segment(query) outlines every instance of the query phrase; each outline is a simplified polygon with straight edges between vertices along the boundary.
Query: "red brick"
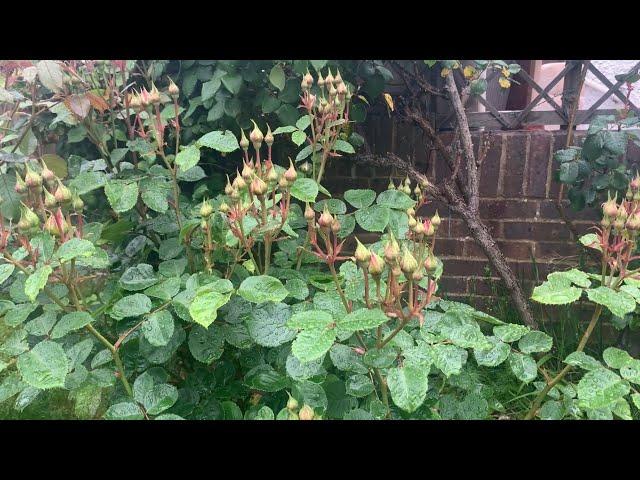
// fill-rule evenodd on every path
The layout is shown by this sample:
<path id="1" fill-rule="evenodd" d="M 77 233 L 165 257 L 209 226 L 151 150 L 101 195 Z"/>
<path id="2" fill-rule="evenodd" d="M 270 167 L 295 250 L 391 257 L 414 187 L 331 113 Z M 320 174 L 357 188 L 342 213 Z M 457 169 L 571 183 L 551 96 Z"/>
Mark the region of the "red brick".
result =
<path id="1" fill-rule="evenodd" d="M 536 258 L 552 258 L 574 256 L 578 254 L 578 248 L 576 244 L 572 242 L 571 243 L 565 242 L 538 242 L 536 245 Z"/>
<path id="2" fill-rule="evenodd" d="M 550 134 L 545 133 L 539 134 L 532 134 L 530 144 L 528 164 L 527 196 L 541 198 L 545 197 L 546 193 L 547 171 L 550 158 L 550 143 L 552 138 Z"/>
<path id="3" fill-rule="evenodd" d="M 479 207 L 481 218 L 486 219 L 525 218 L 534 218 L 536 215 L 538 202 L 525 199 L 521 201 L 515 200 L 489 199 L 481 199 Z"/>
<path id="4" fill-rule="evenodd" d="M 491 271 L 487 259 L 449 258 L 443 257 L 442 260 L 444 264 L 444 273 L 451 276 L 468 276 L 470 275 L 481 276 L 485 275 Z"/>
<path id="5" fill-rule="evenodd" d="M 526 155 L 527 133 L 518 133 L 505 136 L 503 140 L 507 142 L 506 162 L 504 168 L 503 187 L 502 192 L 505 197 L 518 197 L 523 195 L 522 189 Z"/>
<path id="6" fill-rule="evenodd" d="M 531 221 L 529 222 L 504 222 L 503 225 L 504 238 L 516 240 L 518 239 L 527 240 L 570 240 L 570 233 L 566 226 L 561 222 L 546 223 Z"/>
<path id="7" fill-rule="evenodd" d="M 533 253 L 534 242 L 524 241 L 498 240 L 497 243 L 500 249 L 506 258 L 531 261 Z"/>
<path id="8" fill-rule="evenodd" d="M 599 209 L 595 208 L 586 208 L 579 211 L 572 209 L 568 200 L 563 201 L 564 212 L 568 219 L 573 220 L 592 220 L 595 222 L 599 221 L 600 217 Z M 557 204 L 555 200 L 544 200 L 540 202 L 540 217 L 546 219 L 561 219 L 560 215 L 557 208 Z"/>
<path id="9" fill-rule="evenodd" d="M 503 137 L 500 135 L 493 135 L 490 146 L 487 152 L 480 169 L 480 175 L 479 190 L 481 196 L 495 196 L 497 193 L 497 189 L 500 166 L 500 160 L 502 152 L 502 141 Z"/>
<path id="10" fill-rule="evenodd" d="M 464 256 L 463 250 L 465 243 L 465 241 L 461 239 L 449 238 L 437 238 L 435 245 L 435 255 L 458 256 Z"/>
<path id="11" fill-rule="evenodd" d="M 467 294 L 468 277 L 458 277 L 442 276 L 438 283 L 438 295 L 449 294 L 453 293 L 456 294 Z"/>

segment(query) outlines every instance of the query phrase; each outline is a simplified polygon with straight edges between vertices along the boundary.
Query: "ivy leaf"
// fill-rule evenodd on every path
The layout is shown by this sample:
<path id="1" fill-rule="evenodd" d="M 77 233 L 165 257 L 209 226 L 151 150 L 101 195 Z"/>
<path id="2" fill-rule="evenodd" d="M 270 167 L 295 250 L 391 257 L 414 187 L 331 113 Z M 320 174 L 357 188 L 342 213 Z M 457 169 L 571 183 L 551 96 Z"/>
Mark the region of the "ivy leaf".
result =
<path id="1" fill-rule="evenodd" d="M 293 354 L 301 363 L 305 363 L 313 361 L 325 355 L 334 343 L 336 336 L 335 329 L 324 328 L 324 329 L 315 328 L 301 331 L 293 342 L 291 348 Z"/>
<path id="2" fill-rule="evenodd" d="M 541 331 L 531 331 L 525 335 L 519 340 L 518 347 L 521 352 L 527 354 L 538 352 L 548 352 L 552 347 L 553 341 L 552 337 Z"/>
<path id="3" fill-rule="evenodd" d="M 338 327 L 349 331 L 354 331 L 375 328 L 390 320 L 381 309 L 377 308 L 374 309 L 360 308 L 337 320 Z"/>
<path id="4" fill-rule="evenodd" d="M 272 85 L 281 91 L 285 88 L 285 74 L 283 69 L 281 65 L 277 63 L 271 70 L 269 76 L 269 80 Z"/>
<path id="5" fill-rule="evenodd" d="M 537 368 L 535 360 L 530 356 L 515 352 L 512 352 L 509 357 L 508 362 L 512 372 L 518 379 L 525 383 L 529 383 L 537 377 Z"/>
<path id="6" fill-rule="evenodd" d="M 429 369 L 421 365 L 415 365 L 407 364 L 402 367 L 390 369 L 387 376 L 387 381 L 393 402 L 399 407 L 407 412 L 411 413 L 418 409 L 424 403 L 428 386 L 428 379 Z"/>
<path id="7" fill-rule="evenodd" d="M 371 205 L 371 206 L 357 210 L 355 216 L 357 223 L 365 230 L 371 232 L 383 232 L 388 224 L 390 216 L 390 211 L 388 207 L 381 205 Z"/>
<path id="8" fill-rule="evenodd" d="M 43 265 L 35 270 L 26 280 L 24 286 L 25 295 L 28 297 L 31 302 L 35 302 L 35 300 L 40 291 L 44 288 L 50 275 L 54 271 L 50 265 Z"/>
<path id="9" fill-rule="evenodd" d="M 344 193 L 344 199 L 350 204 L 354 207 L 359 209 L 369 207 L 374 201 L 376 197 L 375 191 L 368 189 L 354 189 L 348 190 Z"/>
<path id="10" fill-rule="evenodd" d="M 46 340 L 37 344 L 29 351 L 19 356 L 17 362 L 17 367 L 24 381 L 33 387 L 41 389 L 60 388 L 64 387 L 64 382 L 68 371 L 69 363 L 67 356 L 61 345 L 50 340 Z"/>
<path id="11" fill-rule="evenodd" d="M 318 194 L 318 184 L 313 179 L 307 178 L 298 178 L 291 187 L 290 192 L 293 197 L 304 202 L 315 202 L 316 198 Z"/>
<path id="12" fill-rule="evenodd" d="M 253 303 L 276 302 L 281 302 L 289 293 L 279 280 L 273 277 L 265 275 L 259 276 L 252 276 L 245 279 L 241 284 L 237 292 L 241 297 Z"/>
<path id="13" fill-rule="evenodd" d="M 198 139 L 195 145 L 196 148 L 203 146 L 225 153 L 230 153 L 240 148 L 236 136 L 230 131 L 227 130 L 223 131 L 215 131 L 207 133 Z M 184 170 L 190 170 L 185 168 Z"/>
<path id="14" fill-rule="evenodd" d="M 628 394 L 630 390 L 628 383 L 615 373 L 610 370 L 603 368 L 590 371 L 585 374 L 577 385 L 577 392 L 580 406 L 584 408 L 594 409 L 598 409 L 610 406 L 615 403 L 618 399 Z"/>
<path id="15" fill-rule="evenodd" d="M 122 180 L 109 180 L 104 188 L 105 194 L 113 210 L 118 213 L 126 212 L 134 207 L 138 198 L 139 190 L 138 186 L 136 182 L 130 182 Z"/>
<path id="16" fill-rule="evenodd" d="M 51 338 L 56 339 L 60 338 L 72 331 L 77 330 L 91 323 L 94 319 L 88 312 L 80 311 L 76 311 L 64 315 L 57 324 L 56 324 L 51 333 Z"/>
<path id="17" fill-rule="evenodd" d="M 606 307 L 616 316 L 621 317 L 634 311 L 636 306 L 635 299 L 630 295 L 624 292 L 618 292 L 608 287 L 600 286 L 596 288 L 587 290 L 587 295 L 590 300 Z"/>
<path id="18" fill-rule="evenodd" d="M 333 322 L 333 318 L 330 313 L 320 310 L 309 310 L 301 312 L 293 314 L 287 322 L 287 327 L 294 329 L 321 329 L 326 327 Z"/>

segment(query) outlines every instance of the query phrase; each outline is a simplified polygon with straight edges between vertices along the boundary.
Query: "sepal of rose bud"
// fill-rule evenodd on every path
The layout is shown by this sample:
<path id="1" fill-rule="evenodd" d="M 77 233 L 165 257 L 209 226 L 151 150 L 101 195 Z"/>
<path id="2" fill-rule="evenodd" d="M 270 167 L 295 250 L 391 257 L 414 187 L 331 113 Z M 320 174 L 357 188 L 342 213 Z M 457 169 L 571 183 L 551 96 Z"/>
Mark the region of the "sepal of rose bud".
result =
<path id="1" fill-rule="evenodd" d="M 289 394 L 288 393 L 289 398 L 287 402 L 286 408 L 291 411 L 293 411 L 297 409 L 299 405 L 298 401 L 292 396 Z"/>
<path id="2" fill-rule="evenodd" d="M 341 225 L 338 219 L 336 218 L 334 218 L 334 220 L 331 226 L 331 231 L 336 235 L 338 234 L 341 228 Z"/>
<path id="3" fill-rule="evenodd" d="M 334 82 L 337 84 L 343 82 L 343 80 L 341 75 L 338 68 L 336 71 L 336 74 L 334 78 Z"/>
<path id="4" fill-rule="evenodd" d="M 57 207 L 58 203 L 54 195 L 49 192 L 47 188 L 44 188 L 44 204 L 46 208 L 52 209 L 56 207 Z"/>
<path id="5" fill-rule="evenodd" d="M 261 146 L 264 139 L 264 136 L 258 127 L 255 121 L 251 120 L 254 126 L 254 128 L 250 133 L 250 139 L 254 148 L 254 149 L 259 150 Z"/>
<path id="6" fill-rule="evenodd" d="M 411 230 L 412 229 L 417 225 L 417 221 L 414 216 L 409 216 L 408 219 L 408 226 Z"/>
<path id="7" fill-rule="evenodd" d="M 411 194 L 411 190 L 410 186 L 405 184 L 402 188 L 403 193 L 407 194 L 405 195 L 409 195 Z"/>
<path id="8" fill-rule="evenodd" d="M 246 162 L 243 162 L 243 168 L 242 173 L 241 175 L 243 179 L 247 180 L 247 181 L 251 179 L 254 173 L 254 170 L 252 166 L 247 164 Z"/>
<path id="9" fill-rule="evenodd" d="M 630 186 L 629 186 L 626 192 L 625 197 L 628 200 L 632 200 L 633 196 L 633 193 Z"/>
<path id="10" fill-rule="evenodd" d="M 276 183 L 278 180 L 278 175 L 276 170 L 274 167 L 270 167 L 267 173 L 267 181 L 271 183 Z"/>
<path id="11" fill-rule="evenodd" d="M 424 222 L 417 222 L 415 226 L 413 228 L 413 232 L 418 236 L 424 235 L 426 228 Z"/>
<path id="12" fill-rule="evenodd" d="M 268 147 L 272 146 L 274 142 L 274 137 L 272 132 L 271 131 L 269 124 L 267 124 L 267 132 L 265 136 L 264 137 L 264 141 Z"/>
<path id="13" fill-rule="evenodd" d="M 331 228 L 332 225 L 334 221 L 334 219 L 332 215 L 329 211 L 327 206 L 325 205 L 324 209 L 318 221 L 318 224 L 323 228 Z"/>
<path id="14" fill-rule="evenodd" d="M 384 269 L 384 262 L 382 258 L 374 252 L 369 252 L 371 253 L 369 261 L 368 271 L 372 276 L 376 277 L 381 275 Z"/>
<path id="15" fill-rule="evenodd" d="M 65 204 L 69 203 L 72 199 L 72 194 L 70 190 L 58 179 L 58 186 L 54 194 L 56 201 L 60 204 Z"/>
<path id="16" fill-rule="evenodd" d="M 318 72 L 318 78 L 317 83 L 319 87 L 323 87 L 325 84 L 325 80 L 322 76 L 321 72 Z"/>
<path id="17" fill-rule="evenodd" d="M 369 261 L 371 257 L 371 252 L 367 248 L 367 247 L 362 244 L 356 236 L 357 246 L 354 255 L 357 263 L 361 266 L 365 266 Z"/>
<path id="18" fill-rule="evenodd" d="M 179 91 L 180 93 L 179 87 L 175 84 L 171 78 L 169 78 L 169 81 L 168 92 L 171 97 L 175 99 L 179 96 Z"/>
<path id="19" fill-rule="evenodd" d="M 223 213 L 227 213 L 229 210 L 230 209 L 228 205 L 223 201 L 220 205 L 219 204 L 218 210 Z"/>
<path id="20" fill-rule="evenodd" d="M 288 188 L 289 187 L 289 183 L 284 176 L 281 176 L 279 180 L 278 181 L 278 186 L 283 190 Z"/>
<path id="21" fill-rule="evenodd" d="M 441 219 L 439 215 L 437 209 L 435 213 L 431 218 L 431 223 L 434 227 L 436 229 L 440 226 L 441 222 Z"/>
<path id="22" fill-rule="evenodd" d="M 325 77 L 325 81 L 327 85 L 328 86 L 332 85 L 335 80 L 331 72 L 330 68 L 329 67 L 327 76 Z"/>
<path id="23" fill-rule="evenodd" d="M 297 173 L 294 166 L 292 161 L 290 157 L 289 159 L 290 165 L 288 169 L 286 170 L 284 174 L 284 179 L 285 177 L 288 182 L 294 183 L 297 178 Z"/>
<path id="24" fill-rule="evenodd" d="M 29 228 L 37 228 L 40 224 L 40 220 L 36 213 L 23 203 L 22 202 L 20 207 L 21 211 L 21 216 L 20 221 L 24 221 L 26 226 L 28 224 Z"/>
<path id="25" fill-rule="evenodd" d="M 201 206 L 200 211 L 201 212 L 199 212 L 202 217 L 206 219 L 210 217 L 213 212 L 213 208 L 209 201 L 205 201 Z"/>
<path id="26" fill-rule="evenodd" d="M 390 177 L 389 182 L 387 189 L 390 190 L 395 190 L 396 188 L 394 183 L 392 179 Z"/>

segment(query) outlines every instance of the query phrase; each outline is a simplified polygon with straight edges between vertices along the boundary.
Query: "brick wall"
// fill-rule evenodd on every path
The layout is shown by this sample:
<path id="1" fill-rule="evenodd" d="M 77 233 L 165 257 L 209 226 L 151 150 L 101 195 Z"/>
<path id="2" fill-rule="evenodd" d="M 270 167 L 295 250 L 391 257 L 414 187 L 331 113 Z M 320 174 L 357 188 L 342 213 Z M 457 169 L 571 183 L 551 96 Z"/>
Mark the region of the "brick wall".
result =
<path id="1" fill-rule="evenodd" d="M 489 227 L 508 261 L 527 291 L 554 269 L 577 265 L 579 258 L 579 250 L 573 237 L 559 216 L 554 200 L 558 195 L 559 184 L 553 180 L 553 171 L 558 167 L 552 163 L 553 152 L 564 147 L 567 136 L 560 131 L 496 131 L 492 138 L 492 142 L 481 169 L 480 186 L 481 199 L 480 208 L 481 217 Z M 444 205 L 433 202 L 417 213 L 432 215 L 437 208 L 443 221 L 436 237 L 436 252 L 444 262 L 444 273 L 441 285 L 449 296 L 477 300 L 484 304 L 490 298 L 499 279 L 491 270 L 484 254 L 469 235 L 464 223 Z M 448 172 L 445 162 L 432 152 L 419 131 L 413 127 L 396 123 L 383 116 L 368 121 L 366 135 L 372 149 L 376 153 L 392 151 L 409 160 L 437 182 Z M 379 191 L 386 189 L 390 176 L 397 180 L 404 177 L 389 169 L 357 166 L 337 158 L 328 168 L 325 185 L 338 196 L 346 190 L 356 188 L 369 188 Z M 599 218 L 593 208 L 577 213 L 565 208 L 580 234 L 585 233 Z M 363 233 L 358 235 L 363 241 L 376 241 L 376 234 Z M 585 132 L 576 132 L 576 142 L 581 142 Z M 629 155 L 638 156 L 638 148 L 634 146 Z M 475 134 L 473 139 L 476 146 L 479 135 Z"/>

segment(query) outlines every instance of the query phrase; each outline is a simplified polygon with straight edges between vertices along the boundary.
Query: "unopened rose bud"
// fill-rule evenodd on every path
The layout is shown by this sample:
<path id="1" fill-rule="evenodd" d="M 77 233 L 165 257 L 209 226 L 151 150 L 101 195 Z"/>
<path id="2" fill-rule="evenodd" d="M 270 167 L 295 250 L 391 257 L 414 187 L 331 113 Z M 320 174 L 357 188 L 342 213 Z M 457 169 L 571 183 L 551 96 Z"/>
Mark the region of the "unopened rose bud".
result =
<path id="1" fill-rule="evenodd" d="M 310 163 L 305 161 L 300 167 L 300 170 L 304 173 L 309 173 L 311 170 L 311 165 Z"/>
<path id="2" fill-rule="evenodd" d="M 415 226 L 413 227 L 413 231 L 420 240 L 424 234 L 426 230 L 426 228 L 423 222 L 417 222 Z"/>
<path id="3" fill-rule="evenodd" d="M 44 188 L 44 194 L 45 198 L 44 200 L 44 204 L 46 208 L 51 209 L 55 208 L 58 205 L 54 195 L 49 192 L 48 189 Z"/>
<path id="4" fill-rule="evenodd" d="M 241 129 L 241 137 L 239 142 L 239 146 L 246 152 L 248 149 L 249 145 L 249 141 L 246 136 L 244 130 Z"/>
<path id="5" fill-rule="evenodd" d="M 272 146 L 274 142 L 274 137 L 272 133 L 269 125 L 267 123 L 267 132 L 264 138 L 264 140 L 267 146 Z"/>
<path id="6" fill-rule="evenodd" d="M 395 185 L 392 179 L 390 177 L 389 182 L 387 189 L 390 190 L 395 190 Z"/>
<path id="7" fill-rule="evenodd" d="M 608 216 L 604 216 L 601 221 L 600 223 L 603 228 L 608 228 L 611 224 L 610 218 Z"/>
<path id="8" fill-rule="evenodd" d="M 337 90 L 333 84 L 331 84 L 329 88 L 328 92 L 331 98 L 335 97 L 337 94 Z"/>
<path id="9" fill-rule="evenodd" d="M 48 168 L 48 166 L 42 161 L 41 163 L 43 168 L 42 169 L 42 179 L 49 185 L 57 179 L 57 178 L 54 172 Z"/>
<path id="10" fill-rule="evenodd" d="M 619 231 L 623 230 L 623 229 L 625 225 L 625 221 L 618 217 L 617 217 L 614 222 L 613 225 L 615 229 Z"/>
<path id="11" fill-rule="evenodd" d="M 289 183 L 283 174 L 278 181 L 278 186 L 282 189 L 286 189 L 289 187 Z"/>
<path id="12" fill-rule="evenodd" d="M 419 269 L 418 269 L 412 273 L 412 278 L 414 282 L 419 282 L 423 277 L 424 276 L 421 270 Z"/>
<path id="13" fill-rule="evenodd" d="M 249 181 L 253 176 L 254 172 L 254 168 L 250 165 L 245 162 L 243 162 L 243 167 L 241 176 L 245 181 Z"/>
<path id="14" fill-rule="evenodd" d="M 436 259 L 433 255 L 429 254 L 425 260 L 424 262 L 424 266 L 427 273 L 430 274 L 434 273 L 437 267 L 437 263 Z"/>
<path id="15" fill-rule="evenodd" d="M 421 189 L 420 188 L 417 184 L 413 191 L 414 195 L 419 199 L 421 197 L 422 193 Z"/>
<path id="16" fill-rule="evenodd" d="M 267 173 L 267 181 L 271 183 L 276 183 L 278 180 L 278 175 L 275 168 L 274 169 L 273 167 L 269 169 Z"/>
<path id="17" fill-rule="evenodd" d="M 28 225 L 27 229 L 30 228 L 34 229 L 38 228 L 40 224 L 40 220 L 36 213 L 23 203 L 22 202 L 20 207 L 21 213 L 20 221 L 24 221 L 24 225 Z"/>
<path id="18" fill-rule="evenodd" d="M 412 229 L 417 225 L 417 221 L 414 216 L 409 216 L 408 221 L 408 226 L 411 230 Z"/>
<path id="19" fill-rule="evenodd" d="M 159 105 L 161 102 L 161 97 L 159 92 L 157 88 L 154 83 L 152 83 L 152 87 L 150 92 L 149 93 L 149 103 L 153 104 L 154 105 Z"/>
<path id="20" fill-rule="evenodd" d="M 628 200 L 632 200 L 633 196 L 633 193 L 630 186 L 629 186 L 626 192 L 625 197 Z"/>
<path id="21" fill-rule="evenodd" d="M 64 205 L 68 203 L 72 200 L 72 194 L 70 190 L 58 179 L 58 186 L 54 194 L 56 200 L 59 204 Z"/>
<path id="22" fill-rule="evenodd" d="M 211 204 L 207 201 L 205 201 L 201 206 L 200 211 L 200 215 L 204 218 L 206 219 L 210 217 L 213 212 L 213 208 Z"/>
<path id="23" fill-rule="evenodd" d="M 289 400 L 288 400 L 286 408 L 291 411 L 293 411 L 297 409 L 299 405 L 298 401 L 293 397 L 294 396 L 289 395 Z"/>
<path id="24" fill-rule="evenodd" d="M 297 173 L 294 166 L 292 161 L 289 157 L 290 164 L 289 168 L 285 171 L 284 176 L 288 182 L 294 183 L 297 178 Z"/>
<path id="25" fill-rule="evenodd" d="M 236 201 L 240 199 L 240 195 L 239 191 L 235 188 L 233 188 L 230 195 L 229 195 L 232 200 Z"/>
<path id="26" fill-rule="evenodd" d="M 333 217 L 329 211 L 327 206 L 325 205 L 323 212 L 320 216 L 318 223 L 320 227 L 328 229 L 331 228 L 332 225 L 334 221 Z"/>
<path id="27" fill-rule="evenodd" d="M 82 211 L 84 207 L 84 203 L 82 199 L 77 195 L 74 195 L 72 201 L 72 206 L 75 211 L 78 212 Z"/>
<path id="28" fill-rule="evenodd" d="M 249 137 L 255 150 L 259 150 L 262 144 L 264 137 L 262 133 L 258 127 L 255 121 L 251 120 L 254 125 L 254 129 L 250 132 L 250 137 Z"/>
<path id="29" fill-rule="evenodd" d="M 143 87 L 139 95 L 140 100 L 140 104 L 142 108 L 142 109 L 146 109 L 150 104 L 151 103 L 150 99 L 150 95 L 149 91 L 146 90 L 146 87 Z"/>
<path id="30" fill-rule="evenodd" d="M 315 214 L 314 210 L 310 207 L 309 203 L 307 203 L 305 208 L 304 215 L 305 219 L 309 222 L 315 220 Z"/>
<path id="31" fill-rule="evenodd" d="M 54 216 L 52 215 L 47 218 L 47 219 L 45 223 L 44 228 L 49 234 L 53 236 L 58 237 L 60 236 L 60 231 Z"/>
<path id="32" fill-rule="evenodd" d="M 169 79 L 170 83 L 169 82 L 168 92 L 171 97 L 175 99 L 178 98 L 179 94 L 179 90 L 178 86 L 174 83 L 172 79 Z"/>
<path id="33" fill-rule="evenodd" d="M 331 231 L 336 235 L 338 234 L 341 228 L 341 225 L 338 219 L 336 218 L 334 218 L 334 220 L 331 226 Z"/>
<path id="34" fill-rule="evenodd" d="M 609 196 L 608 201 L 603 203 L 602 206 L 603 212 L 605 216 L 612 217 L 612 218 L 617 216 L 618 210 L 618 206 L 616 201 L 615 198 L 613 199 Z"/>
<path id="35" fill-rule="evenodd" d="M 307 73 L 304 75 L 303 80 L 306 84 L 306 85 L 309 89 L 313 84 L 313 78 L 311 74 L 310 74 L 308 70 Z"/>
<path id="36" fill-rule="evenodd" d="M 387 242 L 384 249 L 384 257 L 386 262 L 390 264 L 394 262 L 397 258 L 400 252 L 399 246 L 397 242 L 392 235 Z"/>
<path id="37" fill-rule="evenodd" d="M 369 262 L 368 271 L 372 276 L 377 277 L 381 275 L 384 269 L 384 264 L 383 259 L 374 252 L 371 252 Z"/>
<path id="38" fill-rule="evenodd" d="M 224 201 L 219 205 L 218 210 L 223 213 L 227 213 L 229 211 L 229 207 Z"/>
<path id="39" fill-rule="evenodd" d="M 240 175 L 237 170 L 237 174 L 232 184 L 233 189 L 235 190 L 242 191 L 246 188 L 247 184 L 241 175 Z"/>
<path id="40" fill-rule="evenodd" d="M 15 173 L 16 179 L 14 190 L 20 195 L 22 195 L 26 193 L 28 189 L 25 183 L 20 174 L 16 171 Z"/>
<path id="41" fill-rule="evenodd" d="M 41 188 L 43 180 L 40 174 L 39 174 L 29 167 L 27 163 L 26 168 L 25 183 L 27 187 L 32 190 L 37 190 Z"/>
<path id="42" fill-rule="evenodd" d="M 313 420 L 314 416 L 314 412 L 313 408 L 308 405 L 305 404 L 300 410 L 298 414 L 299 419 L 302 420 Z"/>
<path id="43" fill-rule="evenodd" d="M 400 263 L 400 267 L 403 273 L 408 277 L 419 267 L 415 258 L 407 248 L 403 248 L 403 254 Z"/>
<path id="44" fill-rule="evenodd" d="M 630 185 L 631 189 L 635 191 L 638 191 L 640 188 L 640 174 L 636 172 L 636 176 L 631 180 Z"/>
<path id="45" fill-rule="evenodd" d="M 411 194 L 411 190 L 410 186 L 409 186 L 405 184 L 402 188 L 403 193 L 407 194 L 405 195 L 409 195 Z"/>
<path id="46" fill-rule="evenodd" d="M 357 247 L 355 251 L 354 256 L 358 265 L 362 267 L 367 266 L 371 257 L 371 252 L 367 248 L 367 247 L 362 244 L 356 236 Z"/>
<path id="47" fill-rule="evenodd" d="M 428 222 L 428 223 L 425 228 L 425 230 L 424 232 L 427 237 L 430 237 L 434 235 L 435 234 L 435 230 L 434 226 L 432 222 Z"/>
<path id="48" fill-rule="evenodd" d="M 319 87 L 323 87 L 325 84 L 325 80 L 322 76 L 320 72 L 318 72 L 318 79 L 317 83 Z"/>
<path id="49" fill-rule="evenodd" d="M 337 85 L 338 84 L 342 82 L 344 82 L 343 81 L 342 77 L 339 71 L 339 69 L 336 70 L 336 76 L 334 77 L 334 81 Z"/>
<path id="50" fill-rule="evenodd" d="M 227 176 L 227 183 L 225 187 L 224 191 L 226 195 L 230 195 L 233 190 L 233 187 L 231 183 L 228 174 Z"/>
<path id="51" fill-rule="evenodd" d="M 439 215 L 437 209 L 434 215 L 431 219 L 431 223 L 436 229 L 440 226 L 441 222 L 441 219 Z"/>
<path id="52" fill-rule="evenodd" d="M 629 230 L 636 231 L 640 229 L 640 215 L 636 213 L 629 217 L 626 223 L 626 226 Z"/>
<path id="53" fill-rule="evenodd" d="M 337 85 L 337 86 L 336 90 L 339 97 L 344 98 L 347 92 L 347 88 L 344 82 L 339 82 Z"/>
<path id="54" fill-rule="evenodd" d="M 325 80 L 327 87 L 331 87 L 329 86 L 332 85 L 335 80 L 332 74 L 330 69 L 328 69 L 328 73 L 326 77 L 325 76 Z"/>
<path id="55" fill-rule="evenodd" d="M 256 176 L 253 180 L 250 185 L 250 189 L 251 193 L 257 196 L 261 196 L 265 194 L 267 191 L 268 187 L 266 183 L 260 178 Z"/>

